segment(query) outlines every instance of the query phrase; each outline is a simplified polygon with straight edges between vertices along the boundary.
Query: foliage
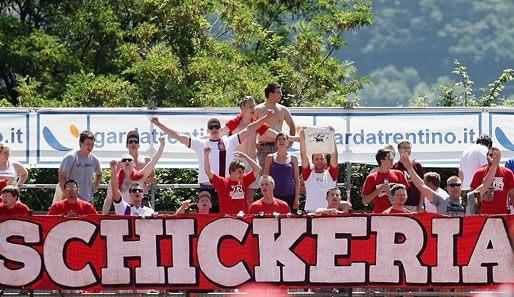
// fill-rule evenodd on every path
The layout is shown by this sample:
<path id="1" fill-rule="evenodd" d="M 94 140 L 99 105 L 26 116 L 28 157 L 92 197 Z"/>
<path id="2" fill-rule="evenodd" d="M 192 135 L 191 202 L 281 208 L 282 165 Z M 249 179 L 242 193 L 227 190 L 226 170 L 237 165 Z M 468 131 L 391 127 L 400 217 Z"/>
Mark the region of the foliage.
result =
<path id="1" fill-rule="evenodd" d="M 259 101 L 263 100 L 263 88 L 268 82 L 275 81 L 285 85 L 287 104 L 296 106 L 326 104 L 335 106 L 344 104 L 346 96 L 356 93 L 368 80 L 360 80 L 358 72 L 351 62 L 342 62 L 333 55 L 346 45 L 341 34 L 372 24 L 371 4 L 362 0 L 316 1 L 274 1 L 264 0 L 242 1 L 191 0 L 181 1 L 130 0 L 126 1 L 113 0 L 61 2 L 7 0 L 0 4 L 0 84 L 0 99 L 8 106 L 54 106 L 77 107 L 147 106 L 151 100 L 159 107 L 216 106 L 235 106 L 242 96 L 251 94 Z"/>
<path id="2" fill-rule="evenodd" d="M 488 84 L 488 88 L 479 88 L 482 93 L 481 97 L 476 97 L 473 87 L 475 83 L 469 77 L 466 66 L 462 66 L 458 60 L 454 60 L 456 67 L 452 73 L 458 76 L 458 79 L 451 80 L 449 84 L 443 83 L 440 84 L 439 89 L 442 94 L 435 97 L 434 100 L 438 106 L 495 106 L 499 104 L 506 105 L 510 105 L 510 100 L 504 96 L 500 96 L 500 92 L 505 88 L 504 84 L 514 79 L 514 69 L 505 69 L 499 77 L 493 82 Z M 423 104 L 423 101 L 417 100 L 418 103 Z"/>
<path id="3" fill-rule="evenodd" d="M 223 106 L 236 106 L 242 96 L 251 94 L 259 101 L 264 101 L 264 85 L 273 81 L 281 83 L 285 92 L 285 104 L 290 106 L 313 105 L 337 106 L 343 105 L 348 95 L 353 95 L 368 82 L 366 78 L 360 79 L 356 67 L 349 61 L 335 58 L 335 54 L 347 44 L 342 37 L 344 32 L 355 31 L 372 23 L 371 3 L 363 0 L 281 1 L 259 0 L 231 0 L 227 1 L 207 0 L 162 1 L 148 0 L 50 1 L 4 0 L 0 4 L 0 105 L 12 107 L 129 107 L 148 106 L 152 101 L 158 107 Z M 183 189 L 166 189 L 158 192 L 156 197 L 157 209 L 175 210 L 184 197 L 192 197 L 194 191 Z M 195 170 L 157 170 L 163 183 L 196 183 Z M 31 190 L 23 193 L 24 199 L 36 210 L 48 210 L 53 190 Z M 29 183 L 56 183 L 57 171 L 48 169 L 31 169 Z M 100 208 L 106 190 L 100 190 L 95 196 L 95 205 Z"/>

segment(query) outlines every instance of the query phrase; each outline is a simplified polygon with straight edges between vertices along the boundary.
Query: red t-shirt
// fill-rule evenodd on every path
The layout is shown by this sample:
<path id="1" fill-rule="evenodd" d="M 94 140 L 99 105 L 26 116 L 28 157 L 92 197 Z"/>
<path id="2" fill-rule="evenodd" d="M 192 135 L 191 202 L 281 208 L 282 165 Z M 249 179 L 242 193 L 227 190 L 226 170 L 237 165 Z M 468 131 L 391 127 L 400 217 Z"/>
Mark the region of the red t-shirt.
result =
<path id="1" fill-rule="evenodd" d="M 264 199 L 260 199 L 251 204 L 249 212 L 249 214 L 258 214 L 262 211 L 266 214 L 271 214 L 275 212 L 282 214 L 286 214 L 291 212 L 289 205 L 284 201 L 280 199 L 276 198 L 274 198 L 274 202 L 271 204 L 265 204 Z"/>
<path id="2" fill-rule="evenodd" d="M 514 187 L 514 175 L 512 171 L 505 167 L 500 166 L 496 172 L 492 185 L 494 188 L 494 199 L 491 201 L 486 201 L 482 200 L 481 214 L 507 214 L 508 208 L 508 191 Z M 488 172 L 489 166 L 486 165 L 476 171 L 473 178 L 470 188 L 473 190 L 482 184 L 484 179 Z"/>
<path id="3" fill-rule="evenodd" d="M 237 128 L 240 123 L 242 117 L 242 113 L 240 113 L 237 117 L 226 122 L 226 125 L 229 129 L 229 135 L 232 135 L 232 132 Z M 258 128 L 257 133 L 259 133 L 259 135 L 263 135 L 270 127 L 268 124 L 264 123 Z M 251 122 L 253 123 L 254 122 L 257 120 L 255 117 L 253 117 Z"/>
<path id="4" fill-rule="evenodd" d="M 8 182 L 4 179 L 0 179 L 0 192 L 5 186 L 6 188 L 7 183 Z"/>
<path id="5" fill-rule="evenodd" d="M 70 217 L 80 216 L 87 215 L 96 215 L 98 214 L 96 210 L 93 205 L 88 202 L 78 199 L 76 203 L 72 204 L 67 202 L 67 199 L 56 202 L 54 205 L 53 204 L 47 215 L 64 215 Z"/>
<path id="6" fill-rule="evenodd" d="M 27 215 L 29 214 L 29 210 L 28 206 L 18 201 L 16 201 L 15 207 L 11 209 L 7 209 L 3 203 L 0 203 L 0 215 Z"/>
<path id="7" fill-rule="evenodd" d="M 246 195 L 246 189 L 256 180 L 252 170 L 245 174 L 244 174 L 241 181 L 237 182 L 229 180 L 229 178 L 224 178 L 214 174 L 213 178 L 211 181 L 218 193 L 219 204 L 220 214 L 236 214 L 240 211 L 243 211 L 245 214 L 248 213 L 248 201 Z"/>
<path id="8" fill-rule="evenodd" d="M 391 187 L 395 184 L 399 183 L 405 185 L 408 190 L 409 184 L 403 173 L 401 171 L 393 169 L 389 169 L 388 173 L 381 173 L 378 171 L 368 176 L 365 181 L 362 193 L 363 196 L 373 192 L 374 190 L 378 188 L 383 184 L 385 179 L 388 178 L 390 186 Z M 379 193 L 373 200 L 374 206 L 373 213 L 381 213 L 392 206 L 386 194 L 384 193 Z"/>
<path id="9" fill-rule="evenodd" d="M 409 213 L 408 211 L 404 210 L 396 210 L 391 207 L 381 213 L 384 214 L 390 214 L 405 213 Z"/>

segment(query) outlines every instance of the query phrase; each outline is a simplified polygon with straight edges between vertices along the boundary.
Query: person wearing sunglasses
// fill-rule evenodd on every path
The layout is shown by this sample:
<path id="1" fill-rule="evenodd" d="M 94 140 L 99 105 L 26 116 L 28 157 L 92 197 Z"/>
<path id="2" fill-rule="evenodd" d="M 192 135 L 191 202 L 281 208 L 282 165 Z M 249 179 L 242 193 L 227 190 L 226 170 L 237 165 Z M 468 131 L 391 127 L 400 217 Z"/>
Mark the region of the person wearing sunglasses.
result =
<path id="1" fill-rule="evenodd" d="M 452 176 L 447 179 L 447 188 L 449 197 L 447 199 L 441 194 L 427 186 L 423 180 L 419 176 L 413 168 L 412 163 L 408 155 L 404 153 L 401 157 L 402 162 L 408 171 L 414 184 L 418 189 L 423 197 L 424 195 L 437 209 L 437 213 L 443 215 L 462 216 L 466 215 L 466 209 L 460 201 L 462 189 L 462 180 L 457 176 Z M 484 184 L 491 183 L 494 178 L 494 173 L 498 167 L 501 155 L 494 157 L 494 159 L 491 172 L 486 175 L 482 185 L 479 186 L 481 194 L 487 194 L 488 189 Z"/>
<path id="2" fill-rule="evenodd" d="M 373 202 L 374 206 L 373 209 L 373 213 L 381 213 L 391 207 L 392 203 L 389 197 L 392 197 L 390 190 L 395 184 L 404 184 L 407 190 L 409 188 L 409 184 L 402 171 L 393 169 L 394 153 L 387 149 L 379 149 L 376 154 L 376 160 L 380 168 L 375 173 L 368 175 L 363 186 L 362 195 L 362 204 L 368 204 Z"/>
<path id="3" fill-rule="evenodd" d="M 210 147 L 212 152 L 209 156 L 209 161 L 213 172 L 222 177 L 227 177 L 229 174 L 229 167 L 234 157 L 234 153 L 238 145 L 251 135 L 255 133 L 273 114 L 273 110 L 269 110 L 267 116 L 260 119 L 250 124 L 240 132 L 227 137 L 220 134 L 221 130 L 221 125 L 219 120 L 215 118 L 210 119 L 207 124 L 209 138 L 205 139 L 184 134 L 172 129 L 161 123 L 157 117 L 153 117 L 150 121 L 163 131 L 172 137 L 196 152 L 198 159 L 199 166 L 198 177 L 198 181 L 201 191 L 205 190 L 210 192 L 212 196 L 212 206 L 211 213 L 219 213 L 219 209 L 218 194 L 205 172 L 204 165 L 204 147 Z"/>
<path id="4" fill-rule="evenodd" d="M 110 182 L 115 211 L 116 215 L 122 215 L 141 216 L 145 217 L 154 215 L 154 209 L 147 207 L 142 204 L 143 198 L 143 189 L 139 182 L 133 182 L 129 185 L 128 189 L 128 203 L 124 200 L 127 200 L 126 197 L 123 197 L 121 192 L 119 189 L 119 184 L 118 179 L 116 174 L 117 162 L 115 159 L 110 162 L 111 174 L 111 180 Z"/>
<path id="5" fill-rule="evenodd" d="M 140 142 L 140 137 L 138 131 L 132 130 L 127 133 L 126 146 L 130 154 L 134 160 L 134 167 L 136 170 L 140 170 L 144 168 L 146 164 L 147 164 L 152 160 L 152 156 L 142 155 L 139 154 Z M 155 173 L 154 169 L 150 174 L 144 181 L 145 182 L 142 184 L 144 191 L 143 205 L 149 206 L 148 185 L 156 182 Z"/>
<path id="6" fill-rule="evenodd" d="M 135 167 L 135 159 L 129 154 L 123 155 L 120 162 L 114 160 L 110 162 L 116 162 L 118 168 L 112 172 L 118 172 L 115 174 L 118 186 L 117 190 L 121 191 L 121 196 L 125 198 L 125 202 L 130 202 L 129 199 L 130 194 L 129 190 L 131 185 L 134 183 L 138 183 L 143 189 L 143 198 L 144 200 L 144 182 L 154 171 L 154 167 L 162 155 L 165 145 L 165 138 L 161 137 L 159 140 L 160 145 L 157 151 L 151 159 L 142 169 L 138 170 Z M 107 194 L 102 212 L 104 214 L 108 214 L 111 206 L 115 192 L 110 189 L 113 187 L 108 187 Z"/>
<path id="7" fill-rule="evenodd" d="M 54 203 L 48 213 L 48 215 L 63 215 L 68 217 L 72 217 L 88 215 L 96 215 L 98 214 L 96 210 L 91 203 L 89 203 L 79 198 L 79 185 L 77 181 L 73 179 L 69 179 L 63 183 L 64 190 L 63 194 L 64 194 L 65 199 Z"/>

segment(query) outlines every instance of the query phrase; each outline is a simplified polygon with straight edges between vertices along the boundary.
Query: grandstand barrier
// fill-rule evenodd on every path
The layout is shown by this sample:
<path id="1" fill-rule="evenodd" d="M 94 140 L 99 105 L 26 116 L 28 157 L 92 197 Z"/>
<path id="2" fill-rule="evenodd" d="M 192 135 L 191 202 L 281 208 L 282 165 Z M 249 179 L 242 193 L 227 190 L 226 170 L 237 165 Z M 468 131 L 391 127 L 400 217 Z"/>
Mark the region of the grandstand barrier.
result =
<path id="1" fill-rule="evenodd" d="M 514 215 L 447 217 L 434 214 L 396 215 L 351 214 L 319 216 L 307 215 L 242 216 L 185 214 L 176 216 L 165 215 L 149 218 L 141 218 L 126 216 L 90 216 L 70 218 L 59 216 L 28 216 L 0 217 L 0 288 L 32 290 L 231 290 L 253 284 L 268 285 L 284 289 L 299 288 L 402 288 L 407 290 L 430 289 L 494 289 L 503 284 L 512 284 L 514 279 L 512 238 L 514 234 Z"/>

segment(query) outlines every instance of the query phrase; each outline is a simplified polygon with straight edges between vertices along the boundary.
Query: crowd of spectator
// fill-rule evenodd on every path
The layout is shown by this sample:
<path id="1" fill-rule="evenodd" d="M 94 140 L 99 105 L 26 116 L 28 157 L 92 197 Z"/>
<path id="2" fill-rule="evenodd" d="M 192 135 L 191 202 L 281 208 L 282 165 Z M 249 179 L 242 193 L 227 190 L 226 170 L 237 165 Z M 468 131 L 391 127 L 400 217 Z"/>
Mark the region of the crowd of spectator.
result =
<path id="1" fill-rule="evenodd" d="M 245 96 L 240 103 L 241 113 L 223 126 L 218 119 L 212 118 L 207 123 L 208 136 L 204 138 L 189 136 L 161 123 L 156 116 L 150 121 L 171 137 L 196 152 L 199 164 L 198 179 L 200 190 L 196 203 L 187 198 L 175 213 L 181 214 L 189 211 L 195 204 L 199 213 L 242 214 L 276 214 L 297 213 L 303 210 L 310 213 L 329 214 L 347 213 L 352 211 L 351 203 L 342 199 L 341 190 L 336 187 L 339 171 L 337 144 L 333 141 L 332 151 L 308 154 L 305 126 L 297 132 L 293 117 L 287 108 L 280 104 L 282 97 L 281 85 L 270 83 L 265 88 L 266 101 L 256 106 L 252 96 Z M 390 144 L 376 152 L 377 167 L 370 172 L 362 187 L 362 204 L 372 204 L 373 213 L 383 213 L 387 214 L 432 212 L 444 215 L 489 214 L 509 214 L 514 190 L 513 159 L 507 162 L 508 167 L 500 166 L 501 153 L 499 149 L 492 146 L 492 140 L 487 134 L 477 137 L 476 143 L 462 153 L 458 176 L 452 176 L 447 179 L 445 192 L 439 174 L 435 172 L 424 173 L 422 164 L 411 158 L 412 143 L 406 139 L 397 144 L 399 158 L 396 163 L 396 149 Z M 126 215 L 149 216 L 157 213 L 148 204 L 148 184 L 156 181 L 154 169 L 165 148 L 164 138 L 159 138 L 160 146 L 152 157 L 139 155 L 140 140 L 138 131 L 129 131 L 126 138 L 128 153 L 110 162 L 111 177 L 101 213 L 108 214 L 114 204 L 115 214 Z M 49 215 L 75 216 L 97 214 L 93 204 L 93 196 L 103 179 L 99 159 L 92 153 L 96 139 L 93 132 L 87 130 L 80 133 L 78 149 L 67 154 L 59 166 L 59 182 Z M 2 196 L 0 215 L 29 214 L 29 208 L 20 200 L 19 189 L 27 180 L 28 172 L 20 163 L 9 160 L 10 148 L 0 142 L 0 185 Z M 296 156 L 287 151 L 296 140 L 300 142 L 301 165 Z M 263 198 L 254 202 L 255 191 L 260 188 Z M 300 205 L 300 196 L 305 187 L 305 205 Z M 289 128 L 289 134 L 282 132 L 284 122 Z M 329 127 L 331 134 L 335 132 L 334 127 Z"/>

